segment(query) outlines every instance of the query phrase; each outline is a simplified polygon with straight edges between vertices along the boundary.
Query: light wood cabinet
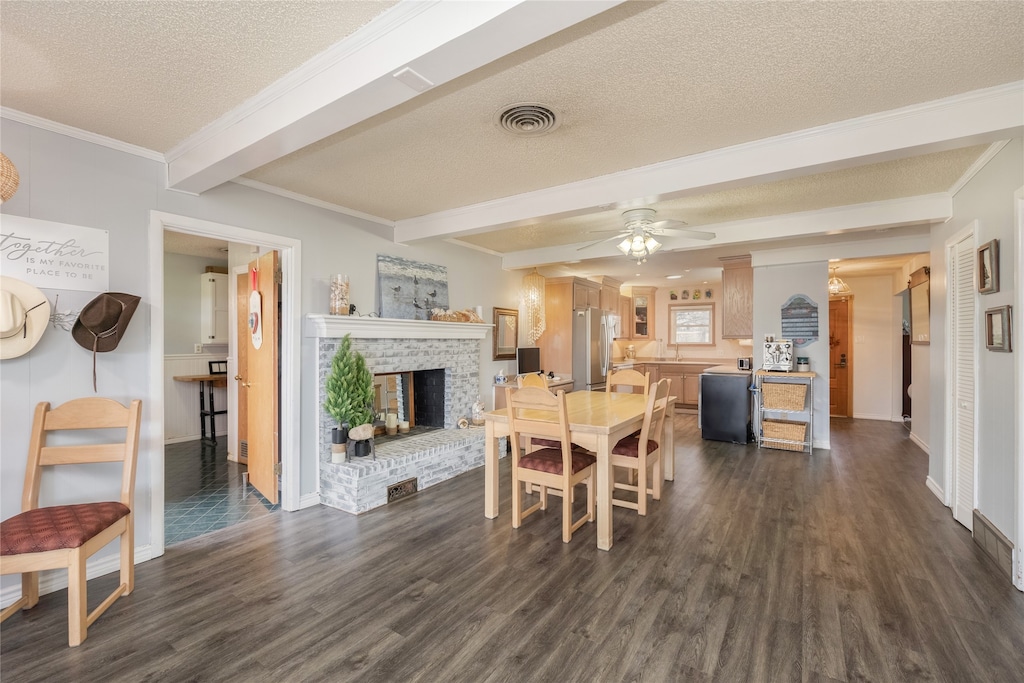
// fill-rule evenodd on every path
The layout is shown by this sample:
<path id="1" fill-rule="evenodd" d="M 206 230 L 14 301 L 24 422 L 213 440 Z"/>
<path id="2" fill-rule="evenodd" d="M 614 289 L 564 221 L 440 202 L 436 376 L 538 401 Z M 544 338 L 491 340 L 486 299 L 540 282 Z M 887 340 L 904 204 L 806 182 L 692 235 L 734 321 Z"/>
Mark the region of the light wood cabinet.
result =
<path id="1" fill-rule="evenodd" d="M 200 314 L 200 332 L 202 344 L 228 344 L 228 317 L 229 313 L 228 302 L 228 275 L 220 273 L 202 273 L 201 277 Z"/>
<path id="2" fill-rule="evenodd" d="M 586 280 L 577 280 L 573 285 L 573 308 L 577 310 L 589 308 L 600 308 L 601 298 L 601 292 L 600 285 Z"/>
<path id="3" fill-rule="evenodd" d="M 637 340 L 649 340 L 654 338 L 655 323 L 654 319 L 655 287 L 633 287 L 631 295 L 632 300 L 631 307 L 631 338 Z"/>
<path id="4" fill-rule="evenodd" d="M 676 404 L 677 409 L 696 409 L 699 401 L 700 375 L 711 365 L 695 363 L 670 363 L 652 364 L 646 364 L 649 370 L 653 368 L 658 370 L 658 378 L 671 380 L 671 393 L 677 397 Z M 652 382 L 657 379 L 652 371 Z"/>
<path id="5" fill-rule="evenodd" d="M 624 339 L 632 339 L 632 300 L 630 296 L 619 295 L 619 306 L 618 310 L 620 319 L 620 334 L 619 338 Z"/>
<path id="6" fill-rule="evenodd" d="M 753 315 L 753 272 L 749 256 L 722 258 L 723 269 L 722 282 L 722 339 L 750 339 L 753 335 L 752 319 Z"/>
<path id="7" fill-rule="evenodd" d="M 599 307 L 602 310 L 617 314 L 619 313 L 619 299 L 620 295 L 621 281 L 607 276 L 596 276 L 588 278 L 600 286 Z"/>

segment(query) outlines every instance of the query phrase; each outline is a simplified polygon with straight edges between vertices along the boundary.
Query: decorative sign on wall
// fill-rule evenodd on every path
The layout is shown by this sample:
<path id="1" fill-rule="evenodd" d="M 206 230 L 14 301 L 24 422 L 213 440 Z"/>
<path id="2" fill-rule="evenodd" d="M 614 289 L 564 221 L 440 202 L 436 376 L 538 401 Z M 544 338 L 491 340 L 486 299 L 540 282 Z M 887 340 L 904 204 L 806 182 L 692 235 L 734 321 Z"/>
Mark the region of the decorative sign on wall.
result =
<path id="1" fill-rule="evenodd" d="M 447 275 L 447 267 L 386 255 L 377 255 L 379 315 L 383 318 L 393 318 L 423 320 L 430 320 L 430 311 L 434 308 L 447 309 L 449 305 Z"/>
<path id="2" fill-rule="evenodd" d="M 109 258 L 109 232 L 104 230 L 9 215 L 5 215 L 0 233 L 0 271 L 4 275 L 26 281 L 39 288 L 99 292 L 108 292 Z"/>
<path id="3" fill-rule="evenodd" d="M 803 347 L 817 340 L 819 336 L 818 307 L 807 295 L 798 294 L 789 298 L 781 310 L 781 337 L 792 340 L 795 346 Z"/>

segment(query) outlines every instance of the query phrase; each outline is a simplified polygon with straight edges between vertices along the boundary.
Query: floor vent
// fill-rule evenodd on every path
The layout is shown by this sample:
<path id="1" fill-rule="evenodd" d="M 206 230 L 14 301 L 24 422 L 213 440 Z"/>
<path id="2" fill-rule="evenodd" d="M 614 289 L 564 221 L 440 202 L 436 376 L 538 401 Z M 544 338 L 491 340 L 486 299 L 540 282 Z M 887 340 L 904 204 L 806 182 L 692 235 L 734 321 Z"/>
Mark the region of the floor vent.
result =
<path id="1" fill-rule="evenodd" d="M 247 440 L 241 440 L 239 444 L 239 449 L 240 453 L 239 454 L 241 458 L 247 458 L 248 454 L 248 444 Z"/>
<path id="2" fill-rule="evenodd" d="M 418 488 L 418 481 L 416 477 L 387 486 L 387 503 L 394 502 L 417 492 Z"/>

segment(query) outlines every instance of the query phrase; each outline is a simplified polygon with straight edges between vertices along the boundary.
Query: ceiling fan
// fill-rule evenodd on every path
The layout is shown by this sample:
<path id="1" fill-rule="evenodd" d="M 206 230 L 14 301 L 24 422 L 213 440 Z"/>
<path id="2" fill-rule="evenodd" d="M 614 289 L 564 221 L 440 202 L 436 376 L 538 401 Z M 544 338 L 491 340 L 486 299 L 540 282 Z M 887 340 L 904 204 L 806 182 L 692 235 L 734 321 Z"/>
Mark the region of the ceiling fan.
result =
<path id="1" fill-rule="evenodd" d="M 647 208 L 625 210 L 622 215 L 623 225 L 622 230 L 601 232 L 616 232 L 613 236 L 585 245 L 577 250 L 582 250 L 607 241 L 622 240 L 616 246 L 623 254 L 637 259 L 638 264 L 645 262 L 648 257 L 663 246 L 654 237 L 655 235 L 688 237 L 693 239 L 710 240 L 716 237 L 715 233 L 677 227 L 687 224 L 677 220 L 655 220 L 656 210 Z"/>

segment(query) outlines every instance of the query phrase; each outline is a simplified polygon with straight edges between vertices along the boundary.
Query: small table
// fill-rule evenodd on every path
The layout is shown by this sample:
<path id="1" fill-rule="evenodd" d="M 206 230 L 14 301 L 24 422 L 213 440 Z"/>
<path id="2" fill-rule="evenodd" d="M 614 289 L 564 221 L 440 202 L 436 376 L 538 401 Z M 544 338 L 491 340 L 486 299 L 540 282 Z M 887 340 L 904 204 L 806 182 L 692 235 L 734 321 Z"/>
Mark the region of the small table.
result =
<path id="1" fill-rule="evenodd" d="M 199 382 L 200 419 L 201 429 L 201 440 L 216 444 L 215 415 L 227 414 L 227 409 L 215 410 L 213 387 L 227 387 L 227 378 L 225 374 L 208 374 L 206 375 L 173 376 L 174 381 Z M 206 422 L 208 418 L 211 436 L 207 436 Z M 209 410 L 205 409 L 207 398 L 209 403 Z"/>

